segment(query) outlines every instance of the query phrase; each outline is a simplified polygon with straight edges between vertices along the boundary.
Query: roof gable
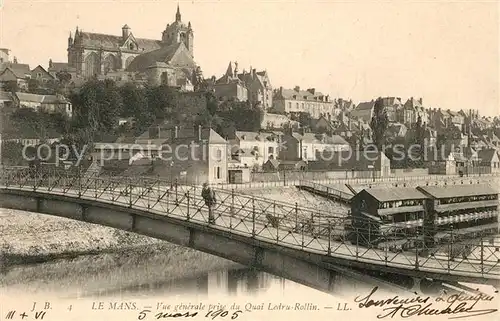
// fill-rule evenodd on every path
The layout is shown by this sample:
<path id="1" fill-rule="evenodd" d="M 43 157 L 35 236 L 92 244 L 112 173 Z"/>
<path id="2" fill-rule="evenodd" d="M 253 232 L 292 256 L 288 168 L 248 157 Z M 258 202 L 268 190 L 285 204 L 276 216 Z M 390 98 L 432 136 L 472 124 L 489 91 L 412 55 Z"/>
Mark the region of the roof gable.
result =
<path id="1" fill-rule="evenodd" d="M 31 72 L 32 78 L 37 78 L 35 77 L 37 73 L 41 73 L 46 77 L 53 79 L 55 78 L 46 70 L 40 65 L 36 66 Z"/>
<path id="2" fill-rule="evenodd" d="M 499 157 L 497 151 L 494 149 L 482 149 L 477 152 L 478 156 L 479 159 L 483 162 L 499 162 Z"/>
<path id="3" fill-rule="evenodd" d="M 137 47 L 138 47 L 137 41 L 131 32 L 120 47 L 129 49 L 130 44 L 133 44 L 135 49 Z"/>
<path id="4" fill-rule="evenodd" d="M 373 101 L 369 101 L 371 102 L 362 102 L 357 105 L 356 108 L 354 108 L 355 111 L 372 110 L 374 108 L 375 102 Z"/>

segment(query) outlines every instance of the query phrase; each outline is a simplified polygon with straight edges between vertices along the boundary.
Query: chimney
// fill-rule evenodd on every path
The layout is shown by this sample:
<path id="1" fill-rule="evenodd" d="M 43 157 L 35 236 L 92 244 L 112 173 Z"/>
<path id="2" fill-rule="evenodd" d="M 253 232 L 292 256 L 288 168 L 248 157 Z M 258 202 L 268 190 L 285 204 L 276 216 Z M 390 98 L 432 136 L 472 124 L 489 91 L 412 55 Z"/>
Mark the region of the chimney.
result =
<path id="1" fill-rule="evenodd" d="M 126 40 L 128 37 L 130 32 L 130 28 L 129 26 L 125 24 L 122 28 L 122 36 L 123 40 Z"/>
<path id="2" fill-rule="evenodd" d="M 423 99 L 422 98 L 418 98 L 420 99 L 418 100 L 421 106 L 423 103 Z"/>
<path id="3" fill-rule="evenodd" d="M 300 91 L 300 87 L 299 86 L 295 86 L 294 89 L 294 91 L 299 92 Z"/>
<path id="4" fill-rule="evenodd" d="M 53 63 L 52 59 L 49 59 L 49 69 L 53 67 Z"/>
<path id="5" fill-rule="evenodd" d="M 315 93 L 315 88 L 311 88 L 307 90 L 309 92 L 314 95 Z"/>

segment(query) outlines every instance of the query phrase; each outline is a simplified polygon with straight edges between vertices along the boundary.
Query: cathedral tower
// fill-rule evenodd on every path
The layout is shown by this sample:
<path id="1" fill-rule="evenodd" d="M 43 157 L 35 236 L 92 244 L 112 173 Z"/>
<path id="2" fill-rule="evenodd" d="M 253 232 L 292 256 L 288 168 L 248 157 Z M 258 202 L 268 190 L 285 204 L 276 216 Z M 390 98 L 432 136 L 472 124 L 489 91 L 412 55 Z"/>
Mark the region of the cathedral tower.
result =
<path id="1" fill-rule="evenodd" d="M 172 24 L 168 24 L 162 35 L 162 42 L 168 46 L 173 44 L 184 43 L 184 44 L 192 56 L 194 57 L 194 51 L 193 40 L 194 36 L 192 27 L 189 21 L 187 26 L 183 23 L 181 19 L 181 15 L 179 6 L 177 6 L 177 10 L 175 20 Z"/>

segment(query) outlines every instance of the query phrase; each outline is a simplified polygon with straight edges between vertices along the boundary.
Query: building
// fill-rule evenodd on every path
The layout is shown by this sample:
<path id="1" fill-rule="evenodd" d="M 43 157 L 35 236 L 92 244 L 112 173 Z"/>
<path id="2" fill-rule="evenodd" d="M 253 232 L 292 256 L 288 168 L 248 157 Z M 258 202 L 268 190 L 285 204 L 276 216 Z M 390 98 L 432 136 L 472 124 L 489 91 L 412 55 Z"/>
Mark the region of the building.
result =
<path id="1" fill-rule="evenodd" d="M 153 175 L 158 175 L 161 177 L 176 179 L 181 183 L 198 185 L 206 182 L 210 184 L 228 183 L 228 142 L 224 139 L 211 128 L 203 128 L 200 126 L 194 126 L 193 129 L 187 128 L 174 128 L 172 136 L 167 142 L 162 144 L 161 154 L 157 160 L 153 163 Z"/>
<path id="2" fill-rule="evenodd" d="M 70 67 L 68 63 L 62 62 L 53 62 L 52 59 L 49 59 L 49 64 L 47 70 L 48 73 L 54 77 L 54 79 L 58 79 L 58 74 L 63 73 L 65 73 L 69 75 L 67 80 L 69 81 L 77 76 L 76 69 L 75 67 Z"/>
<path id="3" fill-rule="evenodd" d="M 28 64 L 9 63 L 4 65 L 4 69 L 0 73 L 0 86 L 4 86 L 7 83 L 15 83 L 19 89 L 27 89 L 28 81 L 31 77 L 31 71 Z"/>
<path id="4" fill-rule="evenodd" d="M 273 102 L 273 109 L 279 113 L 284 113 L 288 115 L 293 114 L 308 113 L 312 118 L 317 119 L 323 115 L 328 117 L 336 114 L 336 106 L 333 101 L 329 96 L 317 91 L 313 88 L 305 90 L 301 90 L 299 86 L 297 86 L 293 89 L 284 89 L 282 87 L 274 93 Z"/>
<path id="5" fill-rule="evenodd" d="M 407 100 L 402 108 L 400 108 L 397 114 L 397 120 L 405 125 L 410 128 L 413 128 L 416 123 L 420 117 L 422 124 L 429 124 L 429 116 L 426 110 L 423 106 L 423 98 L 416 99 L 412 97 Z"/>
<path id="6" fill-rule="evenodd" d="M 20 108 L 30 108 L 34 109 L 38 111 L 43 111 L 51 113 L 59 113 L 67 115 L 68 117 L 72 117 L 73 112 L 72 105 L 64 96 L 60 95 L 40 95 L 27 93 L 17 92 L 13 95 L 13 97 L 16 105 Z"/>
<path id="7" fill-rule="evenodd" d="M 225 74 L 215 82 L 214 89 L 214 93 L 216 97 L 220 100 L 248 101 L 248 91 L 245 84 L 238 76 L 238 63 L 229 62 L 229 64 Z"/>
<path id="8" fill-rule="evenodd" d="M 346 177 L 359 178 L 368 178 L 387 177 L 391 175 L 391 162 L 383 152 L 379 152 L 367 150 L 348 150 L 350 151 L 332 152 L 324 151 L 321 156 L 316 158 L 319 160 L 308 162 L 308 167 L 310 170 L 323 171 L 346 171 Z"/>
<path id="9" fill-rule="evenodd" d="M 415 247 L 418 243 L 423 241 L 422 229 L 424 225 L 424 219 L 426 216 L 426 202 L 427 196 L 414 188 L 400 188 L 371 188 L 362 190 L 351 199 L 352 233 L 350 236 L 351 241 L 363 246 L 371 247 L 371 246 L 394 251 L 406 250 Z"/>
<path id="10" fill-rule="evenodd" d="M 242 74 L 238 74 L 238 78 L 242 80 L 244 83 L 248 93 L 248 101 L 253 105 L 257 105 L 261 108 L 266 111 L 273 107 L 273 88 L 271 84 L 269 76 L 266 70 L 258 72 L 255 68 L 250 67 L 250 71 L 246 73 L 245 69 Z"/>
<path id="11" fill-rule="evenodd" d="M 301 160 L 273 160 L 269 159 L 262 167 L 263 171 L 267 172 L 288 171 L 305 171 L 307 168 L 307 163 Z"/>
<path id="12" fill-rule="evenodd" d="M 262 115 L 261 124 L 261 129 L 265 130 L 278 129 L 282 129 L 291 128 L 298 129 L 300 126 L 299 122 L 292 120 L 288 117 L 286 115 L 269 113 L 265 111 Z"/>
<path id="13" fill-rule="evenodd" d="M 398 111 L 402 109 L 403 107 L 402 101 L 400 97 L 383 97 L 382 100 L 382 104 L 384 108 L 388 118 L 389 122 L 395 122 L 397 121 L 397 117 Z"/>
<path id="14" fill-rule="evenodd" d="M 468 184 L 466 185 L 455 185 L 451 188 L 444 186 L 420 186 L 416 189 L 424 194 L 431 200 L 428 206 L 431 218 L 426 228 L 435 231 L 434 240 L 437 243 L 448 242 L 451 240 L 463 240 L 477 237 L 485 235 L 494 235 L 498 233 L 498 191 L 487 185 Z"/>
<path id="15" fill-rule="evenodd" d="M 281 136 L 273 132 L 258 132 L 236 131 L 233 136 L 229 141 L 231 148 L 233 159 L 238 160 L 242 165 L 254 168 L 260 168 L 268 159 L 278 159 L 281 144 L 280 143 Z"/>
<path id="16" fill-rule="evenodd" d="M 279 156 L 281 160 L 297 160 L 314 161 L 322 158 L 323 153 L 332 153 L 350 150 L 350 146 L 348 142 L 338 135 L 319 134 L 311 133 L 299 133 L 293 132 L 283 135 L 283 148 L 282 148 Z"/>
<path id="17" fill-rule="evenodd" d="M 456 158 L 455 160 L 455 155 L 451 150 L 444 148 L 438 148 L 432 147 L 425 150 L 424 155 L 424 165 L 428 168 L 429 174 L 440 175 L 454 175 L 458 173 Z"/>
<path id="18" fill-rule="evenodd" d="M 498 153 L 496 149 L 491 148 L 489 149 L 483 149 L 478 151 L 478 159 L 482 168 L 482 173 L 500 173 L 500 161 Z"/>
<path id="19" fill-rule="evenodd" d="M 375 101 L 373 100 L 369 102 L 362 102 L 357 105 L 350 113 L 351 117 L 352 117 L 356 119 L 360 119 L 368 124 L 371 120 L 373 115 L 373 111 L 375 103 Z"/>
<path id="20" fill-rule="evenodd" d="M 6 48 L 0 48 L 0 64 L 9 62 L 9 56 L 10 50 Z"/>
<path id="21" fill-rule="evenodd" d="M 40 65 L 36 66 L 31 72 L 31 79 L 35 79 L 36 80 L 43 85 L 49 82 L 56 80 L 55 76 L 52 75 Z"/>
<path id="22" fill-rule="evenodd" d="M 469 239 L 498 234 L 498 192 L 487 185 L 474 185 L 455 185 L 451 188 L 444 186 L 421 186 L 414 188 L 376 188 L 364 189 L 353 197 L 351 203 L 352 227 L 350 235 L 351 242 L 368 247 L 376 247 L 393 251 L 400 251 L 416 249 L 420 255 L 449 254 L 452 258 L 457 256 L 457 249 L 465 256 L 469 255 L 467 247 L 447 247 L 444 253 L 434 245 L 438 244 Z"/>
<path id="23" fill-rule="evenodd" d="M 449 110 L 443 110 L 439 109 L 435 109 L 430 112 L 430 121 L 437 130 L 454 127 L 460 131 L 464 131 L 465 121 L 465 116 L 461 113 Z"/>
<path id="24" fill-rule="evenodd" d="M 191 79 L 196 68 L 194 60 L 194 34 L 190 21 L 187 25 L 182 22 L 179 6 L 177 10 L 175 21 L 168 25 L 162 34 L 161 40 L 136 38 L 128 25 L 123 25 L 120 36 L 86 32 L 76 28 L 74 37 L 70 34 L 68 41 L 68 65 L 66 69 L 74 70 L 77 75 L 84 78 L 96 77 L 111 77 L 115 78 L 124 77 L 131 79 L 137 78 L 155 85 L 163 83 L 173 86 L 179 86 L 180 79 Z"/>

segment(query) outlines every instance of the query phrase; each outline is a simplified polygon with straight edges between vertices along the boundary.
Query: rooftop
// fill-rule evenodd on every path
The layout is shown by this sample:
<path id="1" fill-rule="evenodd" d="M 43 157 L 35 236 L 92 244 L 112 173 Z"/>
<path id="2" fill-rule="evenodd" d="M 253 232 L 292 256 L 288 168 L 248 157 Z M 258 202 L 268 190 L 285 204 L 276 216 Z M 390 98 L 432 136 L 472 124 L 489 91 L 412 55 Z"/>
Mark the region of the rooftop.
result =
<path id="1" fill-rule="evenodd" d="M 374 188 L 364 189 L 363 191 L 369 194 L 379 201 L 381 202 L 392 201 L 408 200 L 417 199 L 425 199 L 428 197 L 414 188 L 403 188 L 399 187 L 397 188 Z"/>
<path id="2" fill-rule="evenodd" d="M 488 185 L 470 184 L 466 185 L 455 185 L 451 188 L 447 186 L 420 186 L 416 188 L 426 194 L 434 198 L 451 198 L 455 197 L 478 196 L 496 194 L 498 194 L 498 190 L 494 189 Z"/>

